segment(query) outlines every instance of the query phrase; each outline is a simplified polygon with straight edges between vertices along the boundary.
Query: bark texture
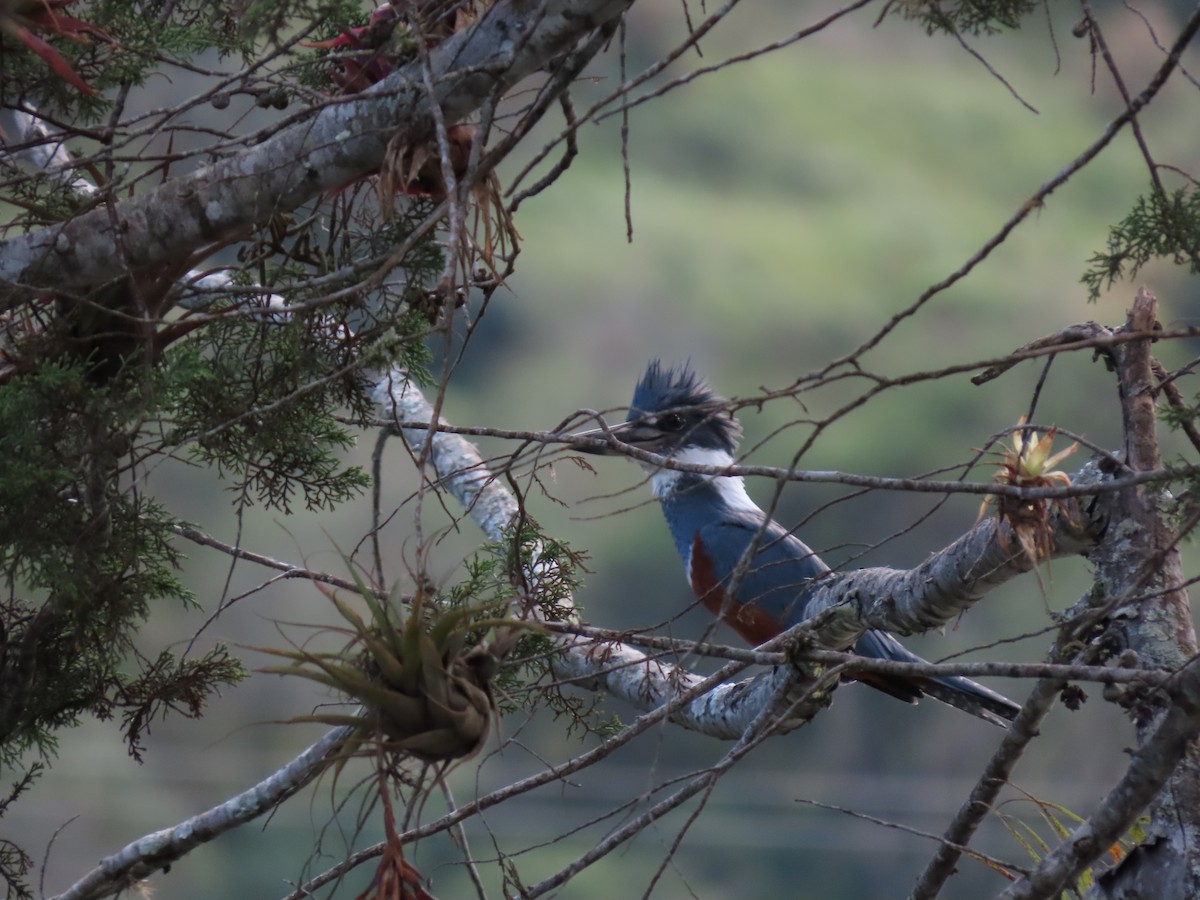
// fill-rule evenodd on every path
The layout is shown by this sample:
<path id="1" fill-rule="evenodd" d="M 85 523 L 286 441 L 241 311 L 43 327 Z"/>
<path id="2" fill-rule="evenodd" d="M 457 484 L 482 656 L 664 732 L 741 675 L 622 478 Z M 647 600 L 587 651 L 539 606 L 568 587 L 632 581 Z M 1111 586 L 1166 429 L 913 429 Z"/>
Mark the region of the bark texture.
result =
<path id="1" fill-rule="evenodd" d="M 105 283 L 131 270 L 179 262 L 203 246 L 252 230 L 326 192 L 381 168 L 390 140 L 401 133 L 413 147 L 434 136 L 433 103 L 439 105 L 446 126 L 462 122 L 491 98 L 497 99 L 519 82 L 569 52 L 584 36 L 623 13 L 633 0 L 509 0 L 492 5 L 479 21 L 430 52 L 433 93 L 426 90 L 420 61 L 402 68 L 359 96 L 330 104 L 265 141 L 136 197 L 75 217 L 62 224 L 0 243 L 0 282 L 34 288 L 70 289 Z"/>

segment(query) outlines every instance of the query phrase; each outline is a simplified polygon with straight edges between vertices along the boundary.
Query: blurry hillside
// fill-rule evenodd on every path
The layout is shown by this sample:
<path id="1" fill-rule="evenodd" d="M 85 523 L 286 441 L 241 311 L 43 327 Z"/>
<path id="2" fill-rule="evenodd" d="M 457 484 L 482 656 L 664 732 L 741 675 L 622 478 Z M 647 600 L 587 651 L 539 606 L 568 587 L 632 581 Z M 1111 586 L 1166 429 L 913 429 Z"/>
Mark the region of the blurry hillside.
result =
<path id="1" fill-rule="evenodd" d="M 981 39 L 976 46 L 1037 114 L 959 47 L 890 16 L 872 30 L 870 10 L 810 40 L 697 80 L 629 112 L 631 243 L 627 242 L 619 115 L 580 133 L 581 153 L 555 188 L 522 204 L 515 224 L 524 239 L 517 274 L 484 312 L 449 385 L 442 413 L 454 424 L 545 430 L 587 407 L 618 417 L 647 359 L 690 360 L 727 396 L 777 388 L 857 347 L 930 286 L 960 267 L 1037 188 L 1092 142 L 1119 107 L 1102 73 L 1093 84 L 1087 43 L 1071 37 L 1071 15 L 1055 17 L 1057 52 L 1045 33 Z M 933 845 L 929 840 L 805 804 L 816 800 L 933 833 L 959 805 L 1000 732 L 931 702 L 913 709 L 851 686 L 811 726 L 762 748 L 719 784 L 656 889 L 655 896 L 845 898 L 902 897 Z M 325 700 L 297 685 L 256 677 L 221 699 L 200 724 L 170 718 L 154 729 L 143 768 L 128 760 L 112 726 L 89 724 L 63 736 L 60 763 L 6 826 L 74 849 L 49 855 L 46 888 L 53 892 L 95 858 L 249 785 L 298 752 L 320 730 L 273 724 Z M 876 372 L 894 376 L 995 357 L 1076 321 L 1120 322 L 1136 286 L 1124 284 L 1092 306 L 1078 278 L 1145 184 L 1144 164 L 1125 135 L 964 280 L 889 335 L 866 359 Z M 596 460 L 594 472 L 561 459 L 528 509 L 550 532 L 589 554 L 590 576 L 578 599 L 591 623 L 618 629 L 672 620 L 690 601 L 670 540 L 636 468 L 617 460 Z M 980 388 L 965 375 L 879 395 L 823 434 L 799 466 L 893 476 L 960 470 L 973 451 L 1025 413 L 1042 367 L 1027 364 Z M 671 729 L 650 735 L 576 779 L 507 804 L 469 832 L 477 856 L 518 852 L 525 877 L 539 878 L 581 853 L 630 810 L 552 844 L 564 826 L 609 814 L 615 799 L 710 763 L 724 749 L 717 742 Z M 910 566 L 961 533 L 978 515 L 975 501 L 956 497 L 909 531 L 935 499 L 882 492 L 848 499 L 846 489 L 792 485 L 776 512 L 833 564 Z M 325 859 L 307 859 L 314 837 L 331 819 L 328 781 L 311 800 L 196 853 L 158 880 L 160 898 L 274 897 L 290 891 L 269 873 L 319 871 L 343 854 L 337 827 L 324 832 Z M 226 540 L 334 572 L 370 528 L 367 503 L 318 518 L 248 515 L 238 524 L 213 476 L 178 464 L 152 475 L 176 511 Z M 977 659 L 1041 660 L 1053 611 L 1073 603 L 1087 584 L 1082 561 L 1065 561 L 1044 574 L 1045 594 L 1030 577 L 993 596 L 947 634 L 906 641 L 932 660 L 1027 633 L 1036 637 L 976 652 Z M 1017 773 L 1024 789 L 1085 814 L 1124 762 L 1073 742 L 1072 733 L 1129 728 L 1116 713 L 1095 703 L 1051 719 L 1044 742 Z M 1076 354 L 1052 366 L 1035 417 L 1111 446 L 1119 432 L 1112 378 Z M 299 582 L 283 582 L 231 604 L 199 642 L 282 643 L 278 622 L 328 622 L 331 612 L 315 590 Z M 795 419 L 824 417 L 864 389 L 850 384 L 743 414 L 752 462 L 786 466 L 808 433 Z M 654 85 L 785 35 L 817 18 L 810 5 L 747 4 Z M 459 803 L 578 749 L 550 719 L 505 724 L 529 753 L 507 752 L 450 778 Z M 683 822 L 677 815 L 570 884 L 564 898 L 641 896 Z M 147 642 L 176 645 L 263 575 L 186 548 L 201 611 L 158 622 Z M 678 6 L 638 4 L 630 17 L 627 66 L 635 73 L 677 43 L 683 27 Z M 1137 19 L 1112 5 L 1109 41 L 1131 70 L 1158 62 Z M 1170 320 L 1191 322 L 1197 287 L 1170 270 L 1150 268 L 1138 279 L 1154 287 Z M 413 524 L 405 507 L 384 531 L 395 579 L 404 577 Z M 415 482 L 407 455 L 389 449 L 386 511 L 402 505 Z M 415 860 L 444 899 L 469 895 L 464 875 L 420 854 Z M 610 92 L 619 78 L 613 53 L 573 93 L 580 109 Z M 448 533 L 431 568 L 450 581 L 478 535 Z M 1020 862 L 1023 852 L 995 823 L 981 849 Z M 1196 158 L 1195 128 L 1180 126 L 1163 154 Z M 959 889 L 996 892 L 1000 878 L 979 866 Z M 697 637 L 708 621 L 691 613 L 671 621 L 670 634 Z M 1175 103 L 1169 88 L 1149 116 L 1170 122 Z M 484 438 L 484 456 L 506 456 L 514 446 Z M 775 485 L 750 483 L 750 494 L 766 503 Z M 368 466 L 374 435 L 364 435 L 357 453 Z M 443 528 L 445 516 L 427 508 L 425 528 Z M 1171 17 L 1171 8 L 1148 6 L 1147 16 Z M 999 684 L 1020 700 L 1021 684 Z M 530 149 L 554 137 L 548 126 Z"/>

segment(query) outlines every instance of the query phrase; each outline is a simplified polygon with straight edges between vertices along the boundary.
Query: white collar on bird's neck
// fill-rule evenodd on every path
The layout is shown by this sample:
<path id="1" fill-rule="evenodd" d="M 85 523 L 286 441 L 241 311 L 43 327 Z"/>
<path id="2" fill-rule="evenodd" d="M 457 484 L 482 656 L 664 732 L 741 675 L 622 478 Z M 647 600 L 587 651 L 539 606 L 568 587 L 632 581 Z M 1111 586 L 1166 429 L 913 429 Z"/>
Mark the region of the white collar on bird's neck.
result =
<path id="1" fill-rule="evenodd" d="M 655 495 L 660 500 L 666 500 L 681 487 L 686 489 L 690 480 L 696 479 L 709 483 L 713 486 L 724 505 L 733 510 L 748 512 L 762 512 L 746 492 L 743 478 L 739 476 L 721 476 L 705 475 L 642 465 L 651 470 L 651 485 Z M 683 463 L 725 468 L 734 464 L 735 460 L 727 451 L 720 449 L 689 447 L 672 456 L 674 460 Z"/>

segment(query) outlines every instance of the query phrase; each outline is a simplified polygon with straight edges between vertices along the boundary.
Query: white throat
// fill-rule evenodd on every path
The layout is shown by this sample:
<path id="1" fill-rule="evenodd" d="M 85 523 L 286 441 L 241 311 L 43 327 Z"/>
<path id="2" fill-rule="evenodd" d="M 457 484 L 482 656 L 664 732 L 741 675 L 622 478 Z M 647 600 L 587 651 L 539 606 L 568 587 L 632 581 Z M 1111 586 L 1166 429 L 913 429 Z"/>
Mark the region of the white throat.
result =
<path id="1" fill-rule="evenodd" d="M 713 484 L 725 505 L 731 509 L 759 512 L 759 509 L 746 492 L 743 478 L 739 476 L 717 476 L 706 475 L 701 476 Z M 727 451 L 716 449 L 690 447 L 670 457 L 678 462 L 724 468 L 731 466 L 735 461 Z M 650 481 L 655 495 L 660 500 L 665 499 L 675 491 L 679 481 L 686 473 L 676 470 L 653 468 Z"/>

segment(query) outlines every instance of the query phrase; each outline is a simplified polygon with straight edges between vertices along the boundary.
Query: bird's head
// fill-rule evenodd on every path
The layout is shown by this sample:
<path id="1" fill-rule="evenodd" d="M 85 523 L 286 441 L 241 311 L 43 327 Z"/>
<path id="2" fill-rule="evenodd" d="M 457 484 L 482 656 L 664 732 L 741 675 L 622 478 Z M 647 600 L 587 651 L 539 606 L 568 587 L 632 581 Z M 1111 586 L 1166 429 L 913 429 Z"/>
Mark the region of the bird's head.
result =
<path id="1" fill-rule="evenodd" d="M 728 401 L 717 393 L 686 364 L 677 369 L 663 366 L 659 360 L 653 360 L 636 386 L 626 422 L 607 430 L 621 442 L 668 457 L 679 458 L 686 453 L 709 455 L 723 454 L 732 462 L 741 434 L 741 427 L 728 409 Z M 589 449 L 585 452 L 620 456 L 620 449 L 611 444 L 601 448 Z M 575 436 L 594 438 L 604 436 L 606 429 L 594 429 Z"/>

